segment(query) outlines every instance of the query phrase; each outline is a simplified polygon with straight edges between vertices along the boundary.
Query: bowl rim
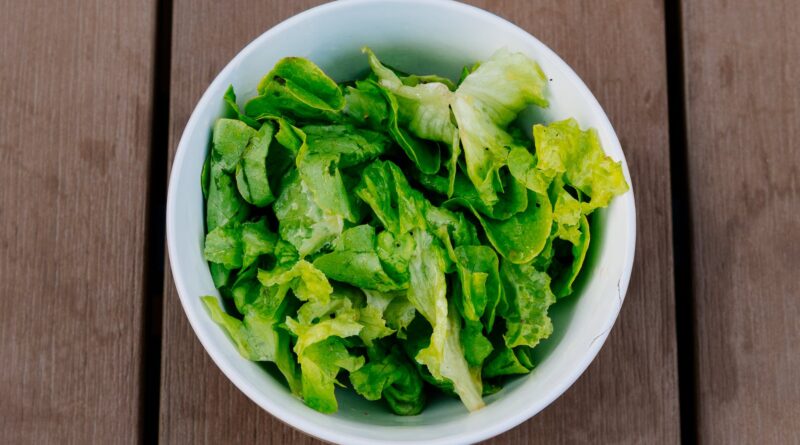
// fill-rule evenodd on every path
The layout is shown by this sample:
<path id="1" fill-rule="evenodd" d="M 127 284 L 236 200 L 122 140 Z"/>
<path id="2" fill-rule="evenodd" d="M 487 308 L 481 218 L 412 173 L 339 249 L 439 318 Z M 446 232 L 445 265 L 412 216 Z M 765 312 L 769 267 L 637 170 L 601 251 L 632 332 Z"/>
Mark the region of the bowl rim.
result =
<path id="1" fill-rule="evenodd" d="M 535 46 L 580 90 L 581 95 L 600 111 L 599 120 L 619 147 L 618 137 L 605 112 L 589 89 L 572 68 L 551 49 L 531 34 L 513 23 L 478 7 L 448 0 L 339 0 L 317 6 L 299 13 L 273 26 L 247 44 L 215 77 L 203 94 L 192 112 L 181 135 L 170 170 L 166 209 L 166 224 L 167 246 L 170 268 L 181 304 L 193 330 L 206 352 L 227 378 L 252 401 L 271 415 L 292 427 L 323 440 L 351 444 L 373 444 L 377 441 L 314 423 L 305 416 L 286 410 L 267 397 L 255 397 L 259 392 L 248 380 L 238 375 L 236 370 L 211 343 L 210 335 L 199 328 L 201 323 L 207 323 L 190 310 L 186 302 L 190 297 L 186 288 L 185 279 L 175 245 L 176 233 L 177 176 L 181 175 L 189 149 L 188 138 L 196 131 L 201 112 L 218 98 L 212 94 L 250 53 L 275 34 L 300 22 L 331 11 L 368 5 L 401 3 L 410 7 L 422 7 L 434 5 L 462 14 L 470 14 L 481 19 L 494 22 Z M 428 440 L 427 443 L 440 445 L 477 442 L 503 433 L 533 417 L 559 397 L 575 383 L 593 361 L 604 343 L 617 319 L 629 285 L 634 260 L 636 240 L 636 212 L 633 186 L 624 153 L 620 149 L 620 159 L 625 177 L 630 187 L 627 193 L 618 197 L 625 208 L 628 227 L 628 242 L 623 261 L 622 274 L 618 281 L 619 301 L 608 321 L 608 328 L 595 338 L 569 376 L 563 379 L 536 403 L 521 411 L 511 414 L 489 428 L 461 432 L 457 434 Z M 407 444 L 410 442 L 387 439 L 382 444 Z"/>

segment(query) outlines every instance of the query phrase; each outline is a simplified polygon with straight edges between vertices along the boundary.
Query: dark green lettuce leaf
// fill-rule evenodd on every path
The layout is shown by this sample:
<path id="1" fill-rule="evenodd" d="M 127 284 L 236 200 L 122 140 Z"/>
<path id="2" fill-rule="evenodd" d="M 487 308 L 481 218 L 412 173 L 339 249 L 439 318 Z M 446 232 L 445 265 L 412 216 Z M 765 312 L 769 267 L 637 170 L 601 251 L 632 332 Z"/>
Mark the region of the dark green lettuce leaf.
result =
<path id="1" fill-rule="evenodd" d="M 461 332 L 461 343 L 465 353 L 465 357 L 470 366 L 480 368 L 485 360 L 493 351 L 493 347 L 488 338 L 484 335 L 482 323 L 475 321 L 465 320 L 465 324 Z"/>
<path id="2" fill-rule="evenodd" d="M 376 357 L 354 372 L 350 373 L 350 381 L 357 392 L 368 400 L 378 400 L 383 398 L 395 414 L 407 416 L 419 414 L 425 406 L 426 399 L 423 382 L 416 369 L 395 347 L 391 352 L 380 357 Z"/>
<path id="3" fill-rule="evenodd" d="M 355 189 L 355 194 L 368 205 L 385 228 L 395 234 L 401 235 L 415 228 L 425 228 L 424 212 L 427 202 L 422 194 L 412 188 L 409 184 L 399 167 L 390 161 L 374 161 L 363 170 L 361 181 Z"/>
<path id="4" fill-rule="evenodd" d="M 498 253 L 512 262 L 520 264 L 530 262 L 543 248 L 549 236 L 552 223 L 552 210 L 547 196 L 537 194 L 532 192 L 528 192 L 528 205 L 526 210 L 504 221 L 495 220 L 484 216 L 463 199 L 452 199 L 444 204 L 450 206 L 460 206 L 470 209 L 481 225 L 487 238 Z"/>
<path id="5" fill-rule="evenodd" d="M 258 207 L 263 207 L 273 202 L 275 198 L 272 193 L 267 175 L 267 157 L 274 130 L 271 123 L 266 122 L 250 140 L 241 157 L 236 167 L 236 176 L 238 191 L 246 202 Z"/>
<path id="6" fill-rule="evenodd" d="M 350 198 L 340 167 L 348 167 L 375 158 L 385 150 L 388 140 L 381 134 L 367 130 L 362 130 L 349 126 L 308 126 L 303 129 L 306 139 L 299 152 L 296 161 L 298 170 L 303 181 L 308 187 L 317 205 L 326 213 L 338 215 L 351 222 L 357 222 L 360 218 L 358 210 Z"/>
<path id="7" fill-rule="evenodd" d="M 313 264 L 327 276 L 334 280 L 346 283 L 362 288 L 387 292 L 407 288 L 408 282 L 395 282 L 384 270 L 379 256 L 377 252 L 375 229 L 368 225 L 360 225 L 344 231 L 334 244 L 334 251 L 323 255 L 315 259 Z"/>
<path id="8" fill-rule="evenodd" d="M 262 217 L 256 221 L 246 222 L 241 225 L 241 241 L 243 253 L 242 262 L 242 268 L 246 268 L 253 264 L 260 256 L 273 253 L 277 240 L 277 235 L 271 231 L 267 226 L 266 219 Z"/>
<path id="9" fill-rule="evenodd" d="M 455 248 L 455 252 L 458 276 L 460 281 L 460 294 L 461 298 L 459 306 L 462 310 L 462 314 L 467 321 L 479 323 L 482 319 L 486 325 L 487 331 L 491 332 L 494 322 L 496 308 L 502 297 L 503 290 L 499 272 L 499 263 L 496 252 L 489 246 L 477 245 L 475 246 L 462 246 Z"/>
<path id="10" fill-rule="evenodd" d="M 492 219 L 504 220 L 526 209 L 528 204 L 527 194 L 525 186 L 513 177 L 500 174 L 501 180 L 504 184 L 504 191 L 499 194 L 500 200 L 495 204 L 489 207 L 484 203 L 475 187 L 466 177 L 459 173 L 454 179 L 452 192 L 449 192 L 449 196 L 465 200 L 474 208 Z M 449 184 L 448 179 L 438 175 L 418 175 L 418 179 L 421 185 L 427 189 L 443 195 L 448 195 Z"/>
<path id="11" fill-rule="evenodd" d="M 560 298 L 570 295 L 573 291 L 572 287 L 583 266 L 588 250 L 590 242 L 590 228 L 586 216 L 581 216 L 579 236 L 577 242 L 569 245 L 570 255 L 556 255 L 548 271 L 553 278 L 552 289 L 556 296 Z"/>
<path id="12" fill-rule="evenodd" d="M 482 370 L 482 376 L 485 378 L 493 378 L 501 376 L 526 374 L 530 372 L 530 369 L 520 362 L 513 350 L 503 345 L 496 348 L 486 360 Z"/>
<path id="13" fill-rule="evenodd" d="M 348 122 L 361 126 L 367 127 L 377 131 L 385 131 L 388 124 L 389 116 L 389 111 L 387 102 L 381 89 L 378 85 L 370 81 L 363 80 L 355 82 L 355 88 L 351 86 L 345 87 L 344 91 L 345 105 L 342 112 L 346 117 Z"/>
<path id="14" fill-rule="evenodd" d="M 248 116 L 241 111 L 239 106 L 238 106 L 236 97 L 233 86 L 230 85 L 224 94 L 223 99 L 229 109 L 229 114 L 234 117 L 242 121 L 254 129 L 259 129 L 261 125 L 258 121 Z"/>
<path id="15" fill-rule="evenodd" d="M 219 172 L 215 177 L 211 178 L 206 206 L 206 220 L 207 230 L 210 232 L 218 227 L 226 225 L 230 223 L 237 223 L 245 220 L 248 216 L 250 211 L 247 204 L 238 193 L 235 186 L 234 181 L 231 176 L 225 173 Z M 215 169 L 212 162 L 212 170 Z"/>
<path id="16" fill-rule="evenodd" d="M 337 119 L 337 112 L 343 108 L 345 103 L 341 90 L 335 82 L 331 79 L 318 67 L 307 59 L 292 57 L 288 57 L 280 60 L 270 72 L 260 82 L 258 88 L 259 95 L 246 103 L 244 111 L 247 115 L 260 120 L 265 116 L 286 114 L 298 119 L 324 120 L 333 121 Z"/>

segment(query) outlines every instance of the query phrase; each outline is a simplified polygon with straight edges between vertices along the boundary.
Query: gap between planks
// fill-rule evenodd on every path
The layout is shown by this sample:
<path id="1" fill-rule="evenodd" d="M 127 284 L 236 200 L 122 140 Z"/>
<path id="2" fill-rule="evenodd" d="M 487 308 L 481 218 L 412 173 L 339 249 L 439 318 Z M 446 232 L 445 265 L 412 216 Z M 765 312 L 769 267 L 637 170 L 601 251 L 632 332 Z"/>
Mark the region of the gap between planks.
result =
<path id="1" fill-rule="evenodd" d="M 140 408 L 139 443 L 148 444 L 158 442 L 160 415 L 160 385 L 163 290 L 165 269 L 165 229 L 167 174 L 169 143 L 171 48 L 173 4 L 171 0 L 158 0 L 156 5 L 154 51 L 150 161 L 148 176 L 146 242 L 144 252 L 144 279 L 141 378 L 139 390 Z"/>
<path id="2" fill-rule="evenodd" d="M 678 359 L 678 370 L 680 429 L 681 442 L 686 444 L 697 443 L 697 428 L 696 361 L 693 292 L 693 281 L 691 248 L 692 244 L 692 221 L 689 203 L 689 182 L 687 154 L 688 147 L 686 113 L 683 46 L 682 36 L 681 1 L 664 0 L 665 29 L 670 156 L 673 247 L 676 335 Z"/>

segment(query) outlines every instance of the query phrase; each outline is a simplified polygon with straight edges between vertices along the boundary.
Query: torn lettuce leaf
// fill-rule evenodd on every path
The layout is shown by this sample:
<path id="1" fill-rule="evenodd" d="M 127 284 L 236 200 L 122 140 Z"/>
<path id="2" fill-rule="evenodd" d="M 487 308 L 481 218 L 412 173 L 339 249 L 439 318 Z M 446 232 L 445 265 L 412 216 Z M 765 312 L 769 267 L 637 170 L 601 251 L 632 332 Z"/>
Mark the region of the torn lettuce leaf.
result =
<path id="1" fill-rule="evenodd" d="M 453 83 L 437 76 L 409 76 L 402 78 L 382 64 L 371 50 L 364 47 L 363 51 L 368 55 L 371 68 L 377 77 L 379 85 L 386 90 L 392 113 L 390 119 L 395 138 L 402 147 L 423 173 L 434 174 L 439 168 L 439 153 L 437 149 L 435 159 L 424 158 L 431 151 L 423 146 L 414 138 L 404 132 L 403 128 L 407 128 L 412 135 L 425 140 L 446 144 L 450 150 L 450 159 L 447 165 L 449 180 L 448 197 L 453 191 L 453 183 L 457 169 L 457 163 L 461 150 L 458 130 L 452 120 L 450 106 L 453 100 Z"/>
<path id="2" fill-rule="evenodd" d="M 547 272 L 553 277 L 552 289 L 556 296 L 560 298 L 570 295 L 573 291 L 572 287 L 582 268 L 590 245 L 590 229 L 588 221 L 585 215 L 581 215 L 579 235 L 576 241 L 570 247 L 570 256 L 568 260 L 562 259 L 562 255 L 557 255 Z"/>
<path id="3" fill-rule="evenodd" d="M 407 288 L 408 282 L 395 282 L 384 270 L 380 257 L 376 250 L 376 239 L 374 226 L 366 225 L 360 225 L 344 231 L 334 244 L 334 250 L 315 259 L 313 264 L 327 276 L 334 280 L 350 284 L 359 288 L 387 292 Z"/>
<path id="4" fill-rule="evenodd" d="M 260 82 L 258 86 L 259 95 L 246 103 L 245 108 L 245 114 L 255 119 L 260 120 L 266 116 L 281 115 L 287 115 L 297 119 L 304 119 L 330 121 L 336 120 L 337 114 L 345 105 L 343 94 L 337 84 L 312 62 L 306 59 L 295 57 L 287 57 L 279 61 L 275 66 Z"/>
<path id="5" fill-rule="evenodd" d="M 213 130 L 212 147 L 212 155 L 215 161 L 213 166 L 226 173 L 233 173 L 243 152 L 248 145 L 250 139 L 256 135 L 256 130 L 239 120 L 222 118 L 217 120 Z M 213 171 L 212 175 L 216 176 Z"/>
<path id="6" fill-rule="evenodd" d="M 389 111 L 388 104 L 380 87 L 372 81 L 364 80 L 354 82 L 356 87 L 350 86 L 345 87 L 344 92 L 345 105 L 342 112 L 346 117 L 346 121 L 356 125 L 366 127 L 378 131 L 384 131 L 388 124 L 389 116 Z"/>
<path id="7" fill-rule="evenodd" d="M 235 186 L 234 181 L 229 174 L 219 171 L 216 175 L 210 179 L 208 198 L 206 205 L 206 226 L 209 233 L 218 227 L 236 223 L 244 221 L 250 215 L 250 209 L 238 193 Z M 214 164 L 212 160 L 212 170 L 215 170 Z"/>
<path id="8" fill-rule="evenodd" d="M 274 130 L 272 123 L 266 122 L 250 140 L 243 152 L 239 161 L 236 166 L 235 174 L 240 195 L 249 203 L 257 207 L 264 207 L 274 201 L 267 174 L 267 157 Z"/>
<path id="9" fill-rule="evenodd" d="M 357 393 L 372 401 L 383 398 L 394 413 L 400 415 L 407 416 L 419 414 L 425 406 L 426 399 L 424 390 L 423 381 L 416 369 L 395 347 L 391 352 L 380 357 L 371 358 L 365 365 L 350 374 L 350 381 Z"/>
<path id="10" fill-rule="evenodd" d="M 460 283 L 460 295 L 459 306 L 465 319 L 469 322 L 482 322 L 486 325 L 487 331 L 491 333 L 494 322 L 496 308 L 502 298 L 503 287 L 500 280 L 498 256 L 490 246 L 476 245 L 478 246 L 460 246 L 455 249 L 457 271 Z"/>
<path id="11" fill-rule="evenodd" d="M 410 265 L 410 282 L 408 297 L 419 313 L 425 317 L 433 328 L 429 346 L 419 351 L 415 358 L 419 362 L 425 365 L 435 379 L 452 381 L 454 389 L 469 411 L 473 411 L 485 406 L 481 396 L 481 378 L 471 371 L 465 358 L 463 348 L 460 341 L 460 317 L 452 304 L 448 304 L 446 293 L 445 265 L 444 252 L 431 235 L 422 229 L 414 233 L 416 249 Z"/>
<path id="12" fill-rule="evenodd" d="M 535 125 L 533 129 L 534 140 L 538 159 L 537 168 L 550 177 L 563 174 L 564 181 L 590 198 L 589 202 L 581 202 L 581 213 L 588 214 L 597 208 L 606 207 L 612 198 L 626 192 L 629 187 L 624 177 L 620 161 L 616 162 L 604 153 L 596 130 L 592 129 L 583 132 L 574 118 L 546 125 Z"/>
<path id="13" fill-rule="evenodd" d="M 498 192 L 502 191 L 498 172 L 507 162 L 509 152 L 519 146 L 506 130 L 507 125 L 526 107 L 533 104 L 543 107 L 547 107 L 547 101 L 544 97 L 546 79 L 538 64 L 523 54 L 500 50 L 465 77 L 455 92 L 452 107 L 465 157 L 467 174 L 486 205 L 491 206 L 498 202 Z"/>
<path id="14" fill-rule="evenodd" d="M 552 222 L 552 211 L 549 200 L 546 196 L 528 192 L 528 205 L 526 210 L 506 220 L 500 221 L 485 217 L 466 201 L 462 199 L 451 199 L 444 204 L 449 207 L 460 206 L 471 210 L 483 229 L 487 238 L 498 253 L 512 262 L 520 264 L 532 261 L 536 255 L 540 253 L 548 239 Z"/>
<path id="15" fill-rule="evenodd" d="M 507 347 L 512 348 L 523 345 L 533 347 L 552 334 L 553 326 L 548 314 L 548 308 L 556 302 L 556 297 L 551 290 L 551 280 L 549 275 L 528 264 L 518 265 L 508 261 L 502 261 L 501 271 L 505 293 L 505 303 L 501 309 L 500 314 L 506 321 L 506 331 L 503 336 Z"/>
<path id="16" fill-rule="evenodd" d="M 301 178 L 297 170 L 293 170 L 284 180 L 281 193 L 273 206 L 279 225 L 279 236 L 293 245 L 301 257 L 314 253 L 324 246 L 329 244 L 340 235 L 344 227 L 344 219 L 342 215 L 328 213 L 323 211 L 316 203 L 309 188 Z"/>

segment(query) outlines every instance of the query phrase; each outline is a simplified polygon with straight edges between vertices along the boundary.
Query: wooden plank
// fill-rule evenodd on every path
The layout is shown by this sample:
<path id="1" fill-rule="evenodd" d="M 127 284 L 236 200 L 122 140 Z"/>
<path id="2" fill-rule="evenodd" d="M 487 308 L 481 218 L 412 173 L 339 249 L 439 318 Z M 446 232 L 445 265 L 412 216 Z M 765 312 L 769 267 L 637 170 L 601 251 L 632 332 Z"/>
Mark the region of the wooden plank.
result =
<path id="1" fill-rule="evenodd" d="M 150 144 L 154 10 L 153 1 L 131 3 L 104 1 L 67 2 L 9 1 L 0 4 L 0 159 L 0 358 L 0 443 L 134 443 L 139 439 L 140 415 L 141 338 L 147 181 Z"/>
<path id="2" fill-rule="evenodd" d="M 567 62 L 587 84 L 607 113 L 619 137 L 631 171 L 637 206 L 637 248 L 633 276 L 620 317 L 596 360 L 574 386 L 552 405 L 531 420 L 490 442 L 499 444 L 556 443 L 676 443 L 679 439 L 679 425 L 671 231 L 671 214 L 663 2 L 655 0 L 636 2 L 604 2 L 601 8 L 584 1 L 551 1 L 541 2 L 484 0 L 472 2 L 514 22 L 547 44 Z"/>
<path id="3" fill-rule="evenodd" d="M 638 250 L 634 275 L 621 317 L 597 360 L 575 386 L 544 412 L 496 440 L 492 443 L 569 443 L 590 441 L 600 443 L 675 443 L 679 439 L 671 236 L 664 35 L 662 4 L 658 1 L 593 8 L 577 2 L 486 1 L 477 4 L 517 23 L 550 45 L 587 81 L 614 123 L 628 157 L 636 189 L 639 218 Z M 171 280 L 165 286 L 162 374 L 161 437 L 168 443 L 264 442 L 269 443 L 318 443 L 273 419 L 241 394 L 210 361 L 188 325 Z M 197 100 L 218 71 L 243 46 L 268 27 L 315 2 L 279 2 L 266 6 L 262 2 L 243 0 L 224 5 L 209 1 L 193 2 L 178 0 L 174 6 L 171 143 L 173 149 Z"/>
<path id="4" fill-rule="evenodd" d="M 693 281 L 696 325 L 698 437 L 705 443 L 800 443 L 800 388 L 796 379 L 800 368 L 800 303 L 797 284 L 800 262 L 800 151 L 796 148 L 800 133 L 800 60 L 800 2 L 788 0 L 765 3 L 755 1 L 686 0 L 683 6 L 689 185 L 693 238 Z"/>

